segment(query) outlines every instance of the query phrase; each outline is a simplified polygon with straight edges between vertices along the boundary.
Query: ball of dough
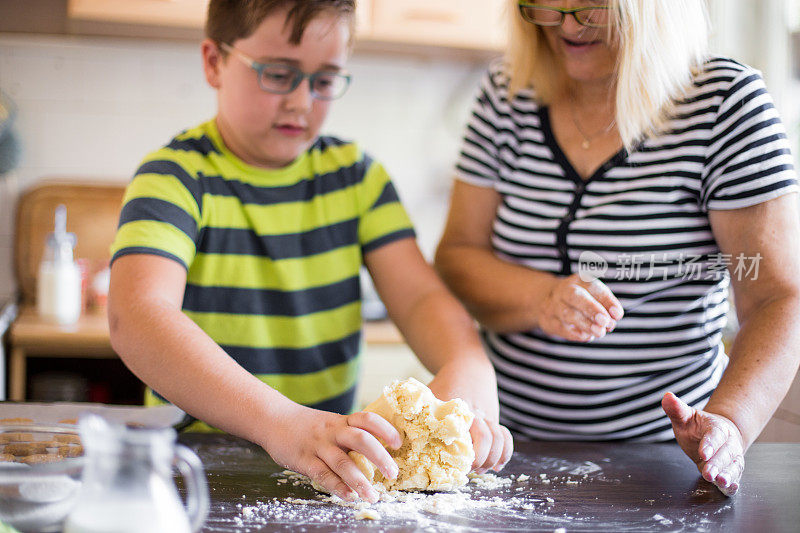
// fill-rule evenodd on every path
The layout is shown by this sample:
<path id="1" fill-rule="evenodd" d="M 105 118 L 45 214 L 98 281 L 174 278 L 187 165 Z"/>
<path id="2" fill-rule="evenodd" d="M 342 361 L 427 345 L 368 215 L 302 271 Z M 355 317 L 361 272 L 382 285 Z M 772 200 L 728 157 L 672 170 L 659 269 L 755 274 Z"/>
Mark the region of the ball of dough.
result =
<path id="1" fill-rule="evenodd" d="M 379 491 L 408 490 L 451 491 L 465 485 L 475 456 L 469 431 L 474 415 L 463 400 L 455 399 L 445 402 L 438 400 L 427 386 L 412 377 L 402 382 L 397 381 L 383 389 L 383 395 L 364 409 L 384 417 L 397 429 L 403 439 L 400 449 L 386 449 L 398 464 L 399 474 L 396 480 L 387 479 L 363 454 L 351 451 L 350 455 L 367 478 Z"/>

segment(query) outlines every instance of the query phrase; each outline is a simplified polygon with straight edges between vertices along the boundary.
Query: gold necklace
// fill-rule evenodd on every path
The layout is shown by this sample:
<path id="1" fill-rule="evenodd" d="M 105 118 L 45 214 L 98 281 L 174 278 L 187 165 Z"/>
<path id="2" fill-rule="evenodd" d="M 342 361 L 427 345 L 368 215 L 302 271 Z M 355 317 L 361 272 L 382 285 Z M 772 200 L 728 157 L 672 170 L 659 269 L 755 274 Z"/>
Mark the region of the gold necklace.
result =
<path id="1" fill-rule="evenodd" d="M 591 146 L 591 142 L 607 134 L 615 126 L 616 122 L 615 118 L 602 130 L 590 136 L 585 133 L 581 127 L 577 118 L 576 107 L 576 103 L 574 97 L 574 95 L 570 94 L 570 111 L 573 122 L 577 130 L 583 138 L 581 146 L 584 150 L 588 150 Z"/>

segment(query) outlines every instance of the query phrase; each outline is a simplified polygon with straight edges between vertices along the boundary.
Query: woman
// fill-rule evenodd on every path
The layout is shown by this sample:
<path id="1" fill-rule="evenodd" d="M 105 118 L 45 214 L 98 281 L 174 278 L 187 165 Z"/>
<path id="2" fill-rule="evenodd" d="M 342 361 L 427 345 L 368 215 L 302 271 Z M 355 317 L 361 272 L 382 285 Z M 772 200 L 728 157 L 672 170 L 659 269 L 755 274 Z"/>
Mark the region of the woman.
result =
<path id="1" fill-rule="evenodd" d="M 796 346 L 800 345 L 800 258 L 796 179 L 785 133 L 758 72 L 734 61 L 706 56 L 707 19 L 702 0 L 540 1 L 536 4 L 515 1 L 507 62 L 491 68 L 481 87 L 463 143 L 448 222 L 436 256 L 438 270 L 483 326 L 485 342 L 497 371 L 502 422 L 520 438 L 659 441 L 675 438 L 703 475 L 729 496 L 737 491 L 744 464 L 743 456 L 787 392 L 798 366 Z M 721 341 L 731 287 L 741 327 L 728 357 Z"/>

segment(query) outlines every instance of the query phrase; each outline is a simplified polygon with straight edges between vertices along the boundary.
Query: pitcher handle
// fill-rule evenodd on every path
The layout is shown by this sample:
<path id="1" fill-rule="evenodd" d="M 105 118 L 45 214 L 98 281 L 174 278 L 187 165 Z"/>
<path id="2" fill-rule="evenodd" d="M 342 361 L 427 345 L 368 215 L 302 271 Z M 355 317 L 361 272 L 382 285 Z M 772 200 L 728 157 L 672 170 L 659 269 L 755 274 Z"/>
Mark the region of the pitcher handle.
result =
<path id="1" fill-rule="evenodd" d="M 185 480 L 187 489 L 186 506 L 192 531 L 198 531 L 204 523 L 209 510 L 209 497 L 207 481 L 201 461 L 195 453 L 183 445 L 176 445 L 176 466 Z"/>

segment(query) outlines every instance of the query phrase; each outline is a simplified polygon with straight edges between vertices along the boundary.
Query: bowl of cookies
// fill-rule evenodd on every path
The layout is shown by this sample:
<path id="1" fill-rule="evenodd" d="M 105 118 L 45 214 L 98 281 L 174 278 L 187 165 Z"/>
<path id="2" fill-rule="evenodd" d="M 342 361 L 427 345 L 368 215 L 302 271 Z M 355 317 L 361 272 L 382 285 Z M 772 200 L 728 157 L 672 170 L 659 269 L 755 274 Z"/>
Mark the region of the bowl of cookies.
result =
<path id="1" fill-rule="evenodd" d="M 39 532 L 60 531 L 63 522 L 75 503 L 81 484 L 81 475 L 83 467 L 83 450 L 74 420 L 65 420 L 55 424 L 38 424 L 28 419 L 0 419 L 0 522 L 23 531 Z"/>

